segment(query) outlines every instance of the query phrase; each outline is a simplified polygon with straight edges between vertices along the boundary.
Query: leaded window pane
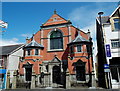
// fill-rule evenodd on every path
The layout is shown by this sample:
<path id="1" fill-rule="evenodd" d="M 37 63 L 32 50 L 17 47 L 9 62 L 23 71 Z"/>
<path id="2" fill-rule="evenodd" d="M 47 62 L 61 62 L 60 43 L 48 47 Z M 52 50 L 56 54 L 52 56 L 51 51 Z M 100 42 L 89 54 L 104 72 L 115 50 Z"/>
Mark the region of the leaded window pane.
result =
<path id="1" fill-rule="evenodd" d="M 35 49 L 35 55 L 38 55 L 39 54 L 39 50 L 37 49 Z"/>
<path id="2" fill-rule="evenodd" d="M 82 46 L 81 45 L 77 45 L 77 52 L 82 52 Z"/>
<path id="3" fill-rule="evenodd" d="M 63 38 L 62 33 L 58 31 L 56 31 L 52 32 L 52 34 L 50 36 L 50 49 L 63 49 Z"/>

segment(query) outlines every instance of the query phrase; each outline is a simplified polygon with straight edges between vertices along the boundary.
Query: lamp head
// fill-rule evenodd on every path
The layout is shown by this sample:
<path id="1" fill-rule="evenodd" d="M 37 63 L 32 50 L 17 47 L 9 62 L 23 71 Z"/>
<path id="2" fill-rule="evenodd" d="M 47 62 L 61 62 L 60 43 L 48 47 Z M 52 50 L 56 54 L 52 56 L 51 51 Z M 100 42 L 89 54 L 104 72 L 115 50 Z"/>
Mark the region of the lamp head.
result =
<path id="1" fill-rule="evenodd" d="M 103 12 L 99 12 L 98 15 L 103 15 L 104 13 Z"/>

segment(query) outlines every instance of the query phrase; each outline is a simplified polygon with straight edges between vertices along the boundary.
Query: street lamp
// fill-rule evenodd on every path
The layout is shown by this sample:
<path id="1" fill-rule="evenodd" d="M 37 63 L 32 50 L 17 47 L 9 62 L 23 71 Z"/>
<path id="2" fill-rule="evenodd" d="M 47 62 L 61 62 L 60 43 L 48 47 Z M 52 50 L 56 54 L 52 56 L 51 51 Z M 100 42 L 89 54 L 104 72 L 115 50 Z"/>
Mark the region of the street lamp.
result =
<path id="1" fill-rule="evenodd" d="M 102 28 L 102 24 L 101 17 L 104 13 L 103 12 L 99 12 L 98 15 L 99 15 L 100 23 L 100 29 L 103 35 Z M 102 37 L 103 37 L 103 36 L 102 35 Z"/>
<path id="2" fill-rule="evenodd" d="M 99 39 L 99 40 L 101 43 L 101 48 L 100 46 L 101 50 L 99 52 L 100 54 L 98 55 L 101 55 L 102 59 L 101 57 L 98 61 L 98 76 L 99 82 L 99 86 L 106 88 L 110 88 L 109 87 L 108 83 L 109 85 L 108 81 L 109 83 L 108 78 L 107 72 L 106 74 L 104 71 L 104 65 L 107 64 L 106 56 L 105 47 L 104 39 L 102 27 L 102 17 L 101 17 L 104 13 L 103 12 L 99 12 L 98 15 L 99 15 L 100 27 L 100 31 L 99 35 L 101 36 Z"/>

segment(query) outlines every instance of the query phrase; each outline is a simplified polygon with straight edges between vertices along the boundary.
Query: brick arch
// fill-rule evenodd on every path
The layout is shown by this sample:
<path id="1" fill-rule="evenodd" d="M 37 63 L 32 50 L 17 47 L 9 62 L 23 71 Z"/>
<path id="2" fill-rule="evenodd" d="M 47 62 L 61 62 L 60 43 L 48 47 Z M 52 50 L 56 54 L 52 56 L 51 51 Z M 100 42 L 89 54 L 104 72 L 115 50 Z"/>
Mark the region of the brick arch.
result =
<path id="1" fill-rule="evenodd" d="M 48 34 L 48 38 L 50 38 L 50 35 L 53 33 L 51 32 L 57 31 L 61 32 L 63 37 L 64 34 L 60 29 L 56 28 L 52 29 Z"/>
<path id="2" fill-rule="evenodd" d="M 58 48 L 61 46 L 57 46 L 59 47 L 54 49 L 63 49 L 64 45 L 63 46 L 64 42 L 63 39 L 64 41 L 63 37 L 63 33 L 60 29 L 56 28 L 53 29 L 48 33 L 48 49 L 50 50 L 55 48 L 53 47 L 51 48 L 51 41 L 50 43 L 51 38 L 50 37 L 53 32 L 57 31 L 61 33 L 61 38 L 58 39 L 61 39 L 62 39 L 61 48 Z M 52 41 L 54 44 L 54 42 L 56 40 Z M 57 38 L 58 37 L 54 38 L 55 39 L 57 39 Z"/>

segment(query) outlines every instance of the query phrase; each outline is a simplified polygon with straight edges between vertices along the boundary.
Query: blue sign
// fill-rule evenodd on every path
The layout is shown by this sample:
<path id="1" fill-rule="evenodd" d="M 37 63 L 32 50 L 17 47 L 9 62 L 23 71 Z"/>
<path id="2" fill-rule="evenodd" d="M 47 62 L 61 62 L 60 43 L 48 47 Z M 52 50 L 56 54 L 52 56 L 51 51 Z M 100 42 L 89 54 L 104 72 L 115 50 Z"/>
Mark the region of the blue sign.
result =
<path id="1" fill-rule="evenodd" d="M 104 72 L 110 72 L 110 69 L 109 64 L 104 64 Z"/>
<path id="2" fill-rule="evenodd" d="M 109 64 L 104 64 L 104 69 L 109 69 Z"/>
<path id="3" fill-rule="evenodd" d="M 6 74 L 6 69 L 0 69 L 0 74 Z"/>
<path id="4" fill-rule="evenodd" d="M 111 57 L 110 45 L 108 43 L 106 46 L 106 53 L 107 57 Z"/>

